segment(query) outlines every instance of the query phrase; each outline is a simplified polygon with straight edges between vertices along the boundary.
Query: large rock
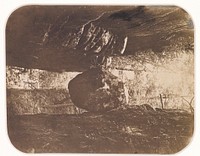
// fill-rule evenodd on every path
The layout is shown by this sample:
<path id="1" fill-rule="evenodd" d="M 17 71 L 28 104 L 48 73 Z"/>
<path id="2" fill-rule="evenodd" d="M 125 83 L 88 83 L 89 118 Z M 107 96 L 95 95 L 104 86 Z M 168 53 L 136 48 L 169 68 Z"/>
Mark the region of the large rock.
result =
<path id="1" fill-rule="evenodd" d="M 105 112 L 113 109 L 118 107 L 123 103 L 124 99 L 125 99 L 123 95 L 124 91 L 123 87 L 123 83 L 119 81 L 119 79 L 110 73 L 110 72 L 102 70 L 101 68 L 93 68 L 89 70 L 78 75 L 73 79 L 70 81 L 68 86 L 70 95 L 72 101 L 76 106 L 84 109 L 91 112 Z"/>

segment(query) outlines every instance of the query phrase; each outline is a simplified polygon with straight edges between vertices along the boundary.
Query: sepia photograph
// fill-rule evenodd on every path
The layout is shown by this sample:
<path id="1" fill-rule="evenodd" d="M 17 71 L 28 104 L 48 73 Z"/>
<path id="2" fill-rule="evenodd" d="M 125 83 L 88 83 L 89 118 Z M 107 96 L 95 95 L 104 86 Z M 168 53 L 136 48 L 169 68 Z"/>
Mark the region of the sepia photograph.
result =
<path id="1" fill-rule="evenodd" d="M 148 5 L 144 6 L 96 5 L 29 5 L 17 9 L 9 17 L 6 27 L 6 86 L 7 108 L 7 126 L 9 138 L 15 148 L 26 153 L 75 153 L 148 154 L 173 154 L 181 151 L 189 144 L 192 139 L 194 128 L 195 97 L 194 90 L 194 27 L 193 22 L 189 14 L 181 8 L 176 6 L 158 6 Z"/>

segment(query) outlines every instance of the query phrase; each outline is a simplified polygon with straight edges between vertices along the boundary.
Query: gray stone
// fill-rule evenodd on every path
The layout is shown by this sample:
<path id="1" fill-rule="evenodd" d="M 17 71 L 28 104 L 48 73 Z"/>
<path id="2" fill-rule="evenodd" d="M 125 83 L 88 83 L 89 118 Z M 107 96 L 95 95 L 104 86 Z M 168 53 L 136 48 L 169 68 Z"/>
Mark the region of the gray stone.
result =
<path id="1" fill-rule="evenodd" d="M 73 79 L 70 81 L 68 86 L 70 95 L 72 101 L 77 107 L 82 108 L 88 111 L 93 112 L 105 112 L 114 109 L 118 107 L 123 103 L 125 99 L 124 94 L 123 83 L 119 81 L 119 79 L 108 71 L 104 70 L 103 70 L 99 67 L 95 68 L 93 68 L 78 75 Z"/>

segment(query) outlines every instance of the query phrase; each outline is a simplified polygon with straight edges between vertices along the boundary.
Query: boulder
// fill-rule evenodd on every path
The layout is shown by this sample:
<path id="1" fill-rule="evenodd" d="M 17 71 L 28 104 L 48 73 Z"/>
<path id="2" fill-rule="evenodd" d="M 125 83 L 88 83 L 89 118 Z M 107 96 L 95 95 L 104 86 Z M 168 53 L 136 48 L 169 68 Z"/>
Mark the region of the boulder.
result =
<path id="1" fill-rule="evenodd" d="M 77 107 L 82 108 L 90 112 L 104 112 L 109 111 L 118 107 L 125 101 L 123 84 L 118 78 L 108 71 L 104 70 L 99 67 L 95 67 L 97 68 L 92 68 L 78 75 L 70 81 L 68 87 L 70 96 L 72 101 Z"/>

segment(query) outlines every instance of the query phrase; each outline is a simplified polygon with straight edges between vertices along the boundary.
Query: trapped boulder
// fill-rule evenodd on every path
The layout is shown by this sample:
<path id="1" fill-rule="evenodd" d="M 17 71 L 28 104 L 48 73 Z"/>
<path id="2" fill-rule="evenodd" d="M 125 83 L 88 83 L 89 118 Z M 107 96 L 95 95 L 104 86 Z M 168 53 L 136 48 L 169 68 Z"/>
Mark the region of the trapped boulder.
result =
<path id="1" fill-rule="evenodd" d="M 100 68 L 92 68 L 87 71 L 83 72 L 84 73 L 78 75 L 73 79 L 69 82 L 68 89 L 69 87 L 69 93 L 72 101 L 77 107 L 82 108 L 88 111 L 93 112 L 105 112 L 113 109 L 118 107 L 123 103 L 125 99 L 124 94 L 123 83 L 119 81 L 119 79 L 108 71 L 105 71 Z"/>

